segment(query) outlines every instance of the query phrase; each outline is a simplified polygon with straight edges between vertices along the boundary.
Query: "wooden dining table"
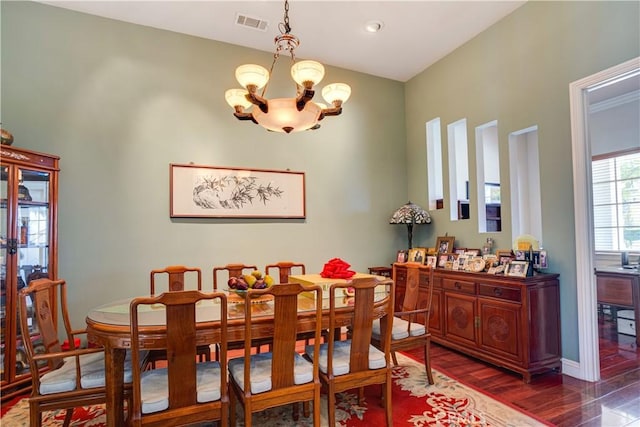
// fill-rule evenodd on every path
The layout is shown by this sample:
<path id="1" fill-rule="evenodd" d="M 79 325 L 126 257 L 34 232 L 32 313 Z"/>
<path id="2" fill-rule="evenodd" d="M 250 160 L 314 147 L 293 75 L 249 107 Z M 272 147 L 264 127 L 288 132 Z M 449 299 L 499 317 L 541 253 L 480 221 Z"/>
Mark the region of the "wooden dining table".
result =
<path id="1" fill-rule="evenodd" d="M 123 398 L 124 384 L 123 379 L 126 350 L 131 348 L 131 334 L 129 309 L 131 298 L 111 302 L 90 310 L 86 318 L 88 339 L 90 343 L 105 347 L 106 422 L 108 427 L 120 427 L 125 425 Z M 143 307 L 139 312 L 140 336 L 144 349 L 163 349 L 166 336 L 164 305 Z M 196 307 L 197 336 L 198 344 L 220 341 L 220 302 L 202 301 Z M 274 309 L 272 300 L 262 297 L 252 301 L 252 338 L 272 338 Z M 227 342 L 244 342 L 244 299 L 230 292 L 228 300 Z M 301 294 L 298 299 L 298 332 L 314 331 L 315 301 L 307 295 Z M 339 326 L 345 327 L 350 325 L 353 312 L 352 297 L 345 295 L 336 296 L 336 321 Z M 378 280 L 387 280 L 376 291 L 374 307 L 376 317 L 381 318 L 385 325 L 387 318 L 383 303 L 378 303 L 387 295 L 393 292 L 393 283 L 386 278 L 380 276 Z M 328 327 L 329 299 L 323 297 L 323 327 Z"/>

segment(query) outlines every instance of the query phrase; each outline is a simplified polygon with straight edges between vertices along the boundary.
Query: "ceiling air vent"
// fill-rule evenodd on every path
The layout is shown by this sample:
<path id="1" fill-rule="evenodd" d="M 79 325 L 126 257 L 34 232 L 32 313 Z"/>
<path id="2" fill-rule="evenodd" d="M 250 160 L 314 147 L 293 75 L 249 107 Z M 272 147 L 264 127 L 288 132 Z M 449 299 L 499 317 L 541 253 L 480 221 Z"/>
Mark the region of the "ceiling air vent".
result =
<path id="1" fill-rule="evenodd" d="M 240 26 L 246 27 L 262 31 L 266 31 L 269 22 L 258 18 L 252 17 L 238 13 L 236 16 L 236 24 Z"/>

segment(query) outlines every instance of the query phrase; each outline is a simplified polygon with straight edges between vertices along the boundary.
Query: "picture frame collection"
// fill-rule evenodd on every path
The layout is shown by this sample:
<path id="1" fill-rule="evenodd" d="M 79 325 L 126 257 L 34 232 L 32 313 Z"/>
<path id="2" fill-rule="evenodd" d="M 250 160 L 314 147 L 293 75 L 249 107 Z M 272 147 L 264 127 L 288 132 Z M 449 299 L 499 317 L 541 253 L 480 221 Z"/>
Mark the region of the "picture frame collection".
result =
<path id="1" fill-rule="evenodd" d="M 513 277 L 528 277 L 532 275 L 534 270 L 544 269 L 548 267 L 548 259 L 546 250 L 527 251 L 497 250 L 495 254 L 489 254 L 481 255 L 481 249 L 458 247 L 454 247 L 455 236 L 441 236 L 437 238 L 435 246 L 431 248 L 419 247 L 398 251 L 396 263 L 415 263 L 441 269 L 475 272 L 485 272 L 489 274 L 502 274 Z"/>

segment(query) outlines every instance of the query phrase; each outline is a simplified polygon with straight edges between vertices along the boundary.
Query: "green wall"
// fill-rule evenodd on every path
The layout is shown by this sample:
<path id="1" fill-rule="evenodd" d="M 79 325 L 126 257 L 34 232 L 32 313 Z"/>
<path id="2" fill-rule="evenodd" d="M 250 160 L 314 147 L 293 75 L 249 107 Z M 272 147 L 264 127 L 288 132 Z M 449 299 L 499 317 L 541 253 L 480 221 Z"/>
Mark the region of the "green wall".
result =
<path id="1" fill-rule="evenodd" d="M 237 86 L 232 70 L 248 60 L 270 65 L 271 54 L 169 32 L 103 19 L 35 3 L 3 1 L 1 5 L 1 115 L 3 126 L 14 134 L 17 146 L 61 155 L 59 230 L 60 234 L 59 275 L 69 281 L 75 324 L 81 325 L 88 308 L 106 301 L 147 291 L 149 269 L 179 263 L 202 267 L 210 284 L 212 266 L 233 262 L 264 264 L 285 258 L 305 262 L 311 272 L 317 272 L 328 259 L 339 255 L 361 272 L 369 266 L 389 264 L 406 244 L 406 228 L 388 225 L 389 214 L 408 199 L 427 207 L 425 122 L 440 116 L 446 142 L 446 124 L 467 117 L 471 175 L 475 176 L 474 127 L 498 119 L 504 216 L 509 217 L 508 133 L 538 125 L 542 182 L 543 243 L 550 255 L 550 270 L 561 274 L 563 357 L 578 361 L 576 289 L 569 99 L 569 83 L 640 55 L 639 2 L 530 2 L 405 84 L 328 66 L 326 81 L 346 81 L 354 89 L 341 117 L 325 119 L 319 131 L 290 135 L 273 134 L 234 119 L 223 98 L 224 89 Z M 168 212 L 168 164 L 191 162 L 198 164 L 305 171 L 307 220 L 170 220 Z M 416 228 L 413 246 L 433 246 L 438 235 L 454 235 L 461 246 L 480 247 L 487 235 L 477 233 L 476 220 L 450 222 L 447 209 L 433 212 L 433 224 Z M 491 233 L 498 249 L 511 247 L 510 221 L 506 219 L 501 233 Z M 275 83 L 270 96 L 277 97 L 284 81 Z M 443 150 L 446 177 L 447 152 Z"/>
<path id="2" fill-rule="evenodd" d="M 487 236 L 495 239 L 495 249 L 512 247 L 511 237 L 508 135 L 512 132 L 538 125 L 540 167 L 541 171 L 543 246 L 549 251 L 550 271 L 559 273 L 561 286 L 563 357 L 578 361 L 575 246 L 571 137 L 569 106 L 569 83 L 640 55 L 640 11 L 638 2 L 608 2 L 529 2 L 457 50 L 409 81 L 405 87 L 407 131 L 407 161 L 409 198 L 426 206 L 427 201 L 425 123 L 436 117 L 441 117 L 445 182 L 448 175 L 447 138 L 446 125 L 462 118 L 467 118 L 472 210 L 471 220 L 449 221 L 448 190 L 445 185 L 445 209 L 433 212 L 432 233 L 453 235 L 461 247 L 481 247 Z M 503 225 L 501 233 L 478 234 L 477 218 L 473 210 L 475 204 L 475 127 L 493 120 L 498 122 L 500 152 L 500 173 L 502 185 Z"/>
<path id="3" fill-rule="evenodd" d="M 407 198 L 403 83 L 327 66 L 326 82 L 346 81 L 354 91 L 341 116 L 326 118 L 318 131 L 287 135 L 270 133 L 250 123 L 236 121 L 224 98 L 224 90 L 238 86 L 234 76 L 235 67 L 248 61 L 271 65 L 272 54 L 189 36 L 110 20 L 35 3 L 1 2 L 2 125 L 14 134 L 16 146 L 61 156 L 59 207 L 59 276 L 68 280 L 75 324 L 81 326 L 89 308 L 108 301 L 148 292 L 150 270 L 172 264 L 184 264 L 203 268 L 205 284 L 211 286 L 213 267 L 234 261 L 263 266 L 283 259 L 305 262 L 309 272 L 320 272 L 325 262 L 334 257 L 341 257 L 359 272 L 375 265 L 389 265 L 395 258 L 396 251 L 406 245 L 406 230 L 388 224 L 388 218 Z M 301 171 L 306 173 L 306 220 L 169 219 L 169 163 L 191 163 L 209 165 Z M 278 75 L 287 82 L 275 81 L 267 96 L 275 97 L 294 95 L 286 59 Z M 302 47 L 297 54 L 305 58 Z"/>

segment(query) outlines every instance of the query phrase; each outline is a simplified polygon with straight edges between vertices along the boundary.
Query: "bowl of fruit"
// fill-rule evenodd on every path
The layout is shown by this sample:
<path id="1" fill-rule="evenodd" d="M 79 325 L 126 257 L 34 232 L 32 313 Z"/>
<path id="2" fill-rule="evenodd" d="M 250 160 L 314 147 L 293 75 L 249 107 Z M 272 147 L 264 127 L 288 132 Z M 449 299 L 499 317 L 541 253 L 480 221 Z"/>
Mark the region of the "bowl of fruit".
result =
<path id="1" fill-rule="evenodd" d="M 272 277 L 268 275 L 263 275 L 259 270 L 254 270 L 251 274 L 247 274 L 237 277 L 230 277 L 227 283 L 228 285 L 228 291 L 236 294 L 244 298 L 248 289 L 265 289 L 273 285 L 274 281 Z M 253 298 L 259 297 L 259 295 L 254 295 Z"/>

